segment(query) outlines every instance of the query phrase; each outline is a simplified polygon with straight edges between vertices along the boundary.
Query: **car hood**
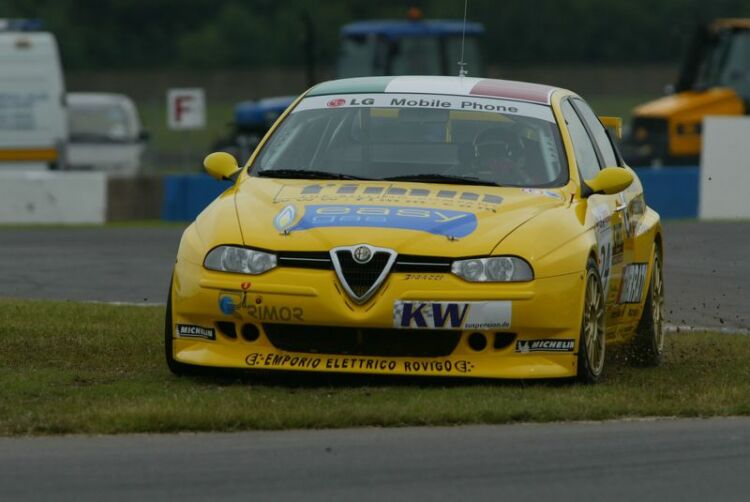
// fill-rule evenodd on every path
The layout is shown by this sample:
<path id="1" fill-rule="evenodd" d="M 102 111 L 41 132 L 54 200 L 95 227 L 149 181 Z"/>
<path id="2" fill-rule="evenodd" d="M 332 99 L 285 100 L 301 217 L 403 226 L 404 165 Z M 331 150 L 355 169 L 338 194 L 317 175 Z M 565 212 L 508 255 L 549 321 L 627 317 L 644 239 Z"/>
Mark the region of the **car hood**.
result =
<path id="1" fill-rule="evenodd" d="M 547 209 L 563 205 L 564 191 L 418 183 L 311 180 L 287 180 L 247 177 L 240 184 L 235 196 L 236 206 L 244 245 L 274 251 L 327 251 L 335 247 L 362 243 L 394 249 L 402 254 L 453 256 L 488 255 L 498 243 L 517 228 Z"/>

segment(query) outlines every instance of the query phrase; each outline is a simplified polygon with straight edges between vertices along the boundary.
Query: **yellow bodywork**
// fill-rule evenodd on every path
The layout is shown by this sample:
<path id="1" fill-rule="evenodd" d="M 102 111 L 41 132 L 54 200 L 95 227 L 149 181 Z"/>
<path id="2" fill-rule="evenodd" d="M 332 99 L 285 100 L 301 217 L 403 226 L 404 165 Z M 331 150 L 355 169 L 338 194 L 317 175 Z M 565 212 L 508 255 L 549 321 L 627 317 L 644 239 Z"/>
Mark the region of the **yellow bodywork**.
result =
<path id="1" fill-rule="evenodd" d="M 174 360 L 194 365 L 274 370 L 510 378 L 555 378 L 576 376 L 587 260 L 593 256 L 601 266 L 607 262 L 607 344 L 629 342 L 641 316 L 648 280 L 637 303 L 618 304 L 623 268 L 630 263 L 647 263 L 649 272 L 661 233 L 658 215 L 644 204 L 641 184 L 632 170 L 633 183 L 619 194 L 584 197 L 569 135 L 563 124 L 561 130 L 571 176 L 567 186 L 546 190 L 399 182 L 294 180 L 248 177 L 245 172 L 255 160 L 251 158 L 233 186 L 206 208 L 185 232 L 178 253 L 171 293 L 172 334 L 176 325 L 202 326 L 216 331 L 215 340 L 173 336 Z M 439 256 L 447 258 L 508 255 L 521 257 L 533 266 L 534 280 L 518 283 L 470 283 L 450 273 L 425 274 L 393 271 L 374 296 L 361 305 L 348 298 L 333 271 L 279 267 L 257 276 L 211 271 L 202 266 L 207 252 L 218 245 L 237 244 L 264 250 L 294 252 L 327 251 L 335 247 L 361 243 L 395 250 L 401 255 Z M 461 332 L 456 346 L 447 354 L 435 357 L 398 357 L 286 351 L 273 345 L 263 324 L 283 325 L 291 333 L 304 326 L 394 329 L 395 305 L 399 302 L 507 302 L 511 307 L 508 327 L 488 329 L 456 329 Z M 425 206 L 434 210 L 430 217 L 447 218 L 448 211 L 462 211 L 476 216 L 476 230 L 463 237 L 451 240 L 442 235 L 399 228 L 324 227 L 289 233 L 277 231 L 272 222 L 286 206 L 316 207 L 324 204 L 343 206 L 369 205 L 418 217 Z M 548 346 L 571 347 L 563 351 L 521 350 L 533 341 L 544 341 Z M 552 98 L 553 109 L 560 125 L 560 100 L 570 93 L 558 90 Z M 485 336 L 486 346 L 477 350 L 468 340 L 475 332 Z M 236 337 L 223 336 L 219 323 L 234 325 Z M 503 198 L 500 205 L 487 203 L 488 197 Z M 241 336 L 247 325 L 257 338 Z M 608 242 L 599 242 L 602 231 L 610 232 Z M 231 312 L 221 310 L 220 301 L 232 305 Z M 441 191 L 455 191 L 454 197 L 438 196 Z M 371 196 L 373 187 L 385 189 Z M 305 187 L 322 185 L 312 191 Z"/>

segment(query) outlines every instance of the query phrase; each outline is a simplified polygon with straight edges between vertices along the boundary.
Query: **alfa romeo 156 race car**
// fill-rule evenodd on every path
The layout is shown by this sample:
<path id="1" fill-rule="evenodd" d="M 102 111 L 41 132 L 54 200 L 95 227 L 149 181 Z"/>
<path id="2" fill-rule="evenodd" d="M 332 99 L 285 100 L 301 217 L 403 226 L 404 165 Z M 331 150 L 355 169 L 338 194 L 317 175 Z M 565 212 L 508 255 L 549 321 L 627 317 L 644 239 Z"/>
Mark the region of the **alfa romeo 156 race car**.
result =
<path id="1" fill-rule="evenodd" d="M 324 82 L 304 93 L 284 112 L 243 168 L 227 153 L 213 153 L 204 160 L 207 171 L 216 178 L 234 180 L 234 185 L 211 203 L 183 233 L 166 308 L 166 360 L 173 373 L 184 374 L 198 366 L 327 372 L 505 378 L 572 378 L 596 383 L 604 370 L 606 346 L 626 343 L 634 361 L 644 365 L 658 365 L 663 351 L 662 231 L 658 214 L 646 206 L 640 180 L 623 162 L 604 124 L 578 95 L 563 89 L 528 83 L 460 77 L 375 77 Z"/>

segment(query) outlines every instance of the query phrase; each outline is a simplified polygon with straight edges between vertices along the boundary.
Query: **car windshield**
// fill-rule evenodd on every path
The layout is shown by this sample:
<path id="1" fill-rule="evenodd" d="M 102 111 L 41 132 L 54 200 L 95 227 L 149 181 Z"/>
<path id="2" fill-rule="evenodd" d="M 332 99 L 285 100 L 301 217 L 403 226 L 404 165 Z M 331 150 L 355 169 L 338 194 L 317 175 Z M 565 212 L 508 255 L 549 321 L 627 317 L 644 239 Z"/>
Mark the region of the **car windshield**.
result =
<path id="1" fill-rule="evenodd" d="M 69 109 L 70 138 L 74 141 L 112 141 L 116 142 L 132 140 L 135 136 L 134 127 L 124 110 L 118 105 L 84 104 L 80 105 L 71 105 Z"/>
<path id="2" fill-rule="evenodd" d="M 700 89 L 716 86 L 726 86 L 734 89 L 746 99 L 750 99 L 750 71 L 748 61 L 750 61 L 750 31 L 725 31 L 719 36 L 714 45 L 707 50 L 707 54 L 700 67 L 696 87 Z"/>
<path id="3" fill-rule="evenodd" d="M 259 154 L 251 171 L 253 176 L 299 178 L 393 180 L 533 187 L 563 186 L 568 180 L 567 167 L 556 122 L 549 106 L 524 102 L 462 96 L 415 94 L 349 94 L 338 96 L 314 96 L 303 99 L 275 132 Z"/>

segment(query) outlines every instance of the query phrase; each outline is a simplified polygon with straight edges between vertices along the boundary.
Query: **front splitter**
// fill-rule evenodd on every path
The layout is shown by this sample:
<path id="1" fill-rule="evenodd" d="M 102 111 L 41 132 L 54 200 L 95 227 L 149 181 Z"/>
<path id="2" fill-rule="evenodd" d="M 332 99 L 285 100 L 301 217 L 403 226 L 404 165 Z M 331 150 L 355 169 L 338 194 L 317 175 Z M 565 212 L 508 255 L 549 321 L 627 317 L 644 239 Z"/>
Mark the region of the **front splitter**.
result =
<path id="1" fill-rule="evenodd" d="M 176 339 L 174 345 L 176 361 L 188 364 L 212 367 L 317 372 L 420 376 L 527 379 L 572 377 L 576 375 L 577 358 L 575 353 L 519 353 L 513 352 L 502 354 L 488 352 L 442 357 L 390 357 L 301 353 L 282 351 L 264 346 L 252 347 L 240 347 Z"/>

